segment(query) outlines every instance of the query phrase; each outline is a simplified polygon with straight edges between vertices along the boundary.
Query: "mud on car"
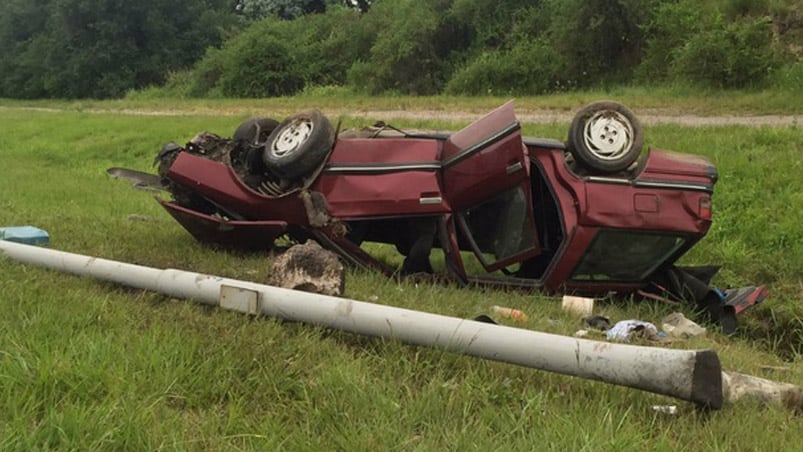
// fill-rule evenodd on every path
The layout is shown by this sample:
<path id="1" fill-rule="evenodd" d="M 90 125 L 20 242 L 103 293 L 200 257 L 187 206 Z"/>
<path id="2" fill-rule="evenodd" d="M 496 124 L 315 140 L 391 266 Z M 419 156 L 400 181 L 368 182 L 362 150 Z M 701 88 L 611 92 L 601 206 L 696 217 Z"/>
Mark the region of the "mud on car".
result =
<path id="1" fill-rule="evenodd" d="M 715 166 L 704 157 L 658 149 L 643 150 L 643 131 L 635 115 L 619 102 L 594 102 L 576 113 L 565 140 L 523 137 L 511 101 L 455 133 L 406 131 L 381 123 L 359 130 L 338 131 L 319 110 L 303 111 L 280 122 L 262 116 L 244 121 L 229 138 L 202 132 L 184 145 L 166 144 L 157 157 L 160 184 L 172 194 L 171 199 L 158 201 L 197 240 L 226 247 L 270 250 L 281 236 L 298 242 L 312 239 L 341 256 L 347 263 L 389 274 L 438 274 L 456 282 L 511 286 L 590 295 L 638 293 L 694 301 L 718 318 L 732 317 L 764 297 L 763 287 L 739 294 L 714 290 L 707 283 L 718 267 L 677 268 L 674 263 L 707 233 L 712 221 L 712 195 L 718 175 Z M 388 244 L 399 257 L 398 264 L 377 253 L 372 243 Z M 433 269 L 433 251 L 441 251 L 442 258 Z"/>

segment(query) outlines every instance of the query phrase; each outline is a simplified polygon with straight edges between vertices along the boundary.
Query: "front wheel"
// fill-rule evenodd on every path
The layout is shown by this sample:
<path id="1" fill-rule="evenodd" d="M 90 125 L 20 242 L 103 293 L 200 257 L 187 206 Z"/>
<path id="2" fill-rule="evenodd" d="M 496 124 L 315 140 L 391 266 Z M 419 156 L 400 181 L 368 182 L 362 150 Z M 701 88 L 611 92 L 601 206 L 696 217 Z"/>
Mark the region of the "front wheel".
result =
<path id="1" fill-rule="evenodd" d="M 589 104 L 576 114 L 570 126 L 567 147 L 577 161 L 590 170 L 605 173 L 612 173 L 625 170 L 639 158 L 643 145 L 643 134 L 641 126 L 632 111 L 623 105 L 613 101 L 602 101 Z"/>
<path id="2" fill-rule="evenodd" d="M 263 160 L 269 171 L 284 179 L 293 180 L 312 173 L 321 163 L 333 146 L 335 135 L 334 130 L 329 120 L 319 110 L 309 110 L 290 117 L 277 126 L 268 138 L 263 153 Z"/>

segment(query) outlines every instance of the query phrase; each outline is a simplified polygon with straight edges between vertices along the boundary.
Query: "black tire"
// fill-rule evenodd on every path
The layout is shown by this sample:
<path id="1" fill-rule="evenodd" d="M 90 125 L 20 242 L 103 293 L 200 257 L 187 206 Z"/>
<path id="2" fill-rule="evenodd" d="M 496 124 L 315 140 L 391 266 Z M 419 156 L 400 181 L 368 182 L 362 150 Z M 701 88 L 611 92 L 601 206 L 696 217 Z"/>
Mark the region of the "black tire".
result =
<path id="1" fill-rule="evenodd" d="M 264 117 L 253 117 L 241 123 L 235 131 L 233 136 L 233 140 L 245 143 L 254 146 L 264 143 L 273 131 L 279 124 L 275 119 Z"/>
<path id="2" fill-rule="evenodd" d="M 588 170 L 604 173 L 613 173 L 625 170 L 639 158 L 643 147 L 643 132 L 641 126 L 633 112 L 623 105 L 612 101 L 599 101 L 587 105 L 576 114 L 570 126 L 567 147 L 577 161 Z"/>
<path id="3" fill-rule="evenodd" d="M 333 146 L 335 137 L 335 132 L 329 120 L 319 110 L 308 110 L 289 117 L 274 129 L 267 141 L 262 155 L 263 160 L 269 171 L 284 179 L 293 180 L 312 173 L 322 162 Z"/>

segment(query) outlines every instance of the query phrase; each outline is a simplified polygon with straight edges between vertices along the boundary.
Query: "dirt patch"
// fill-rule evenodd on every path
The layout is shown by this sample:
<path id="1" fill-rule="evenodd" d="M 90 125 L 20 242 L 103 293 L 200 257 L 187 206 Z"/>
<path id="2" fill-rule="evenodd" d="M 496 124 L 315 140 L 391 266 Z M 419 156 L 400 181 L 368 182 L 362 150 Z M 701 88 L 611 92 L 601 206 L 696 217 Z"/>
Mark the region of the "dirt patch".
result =
<path id="1" fill-rule="evenodd" d="M 726 115 L 704 116 L 684 114 L 671 110 L 655 109 L 637 110 L 637 116 L 643 125 L 674 124 L 691 127 L 741 125 L 754 127 L 767 126 L 794 126 L 803 125 L 803 115 Z M 324 113 L 330 117 L 347 116 L 381 120 L 387 122 L 395 119 L 418 120 L 430 120 L 448 122 L 470 122 L 481 117 L 485 113 L 481 112 L 434 110 L 367 110 L 327 109 Z M 84 113 L 129 115 L 138 116 L 241 116 L 249 113 L 248 109 L 221 111 L 212 109 L 188 111 L 175 110 L 127 109 L 82 109 Z M 516 115 L 522 123 L 545 124 L 568 124 L 574 115 L 574 111 L 542 109 L 517 109 Z M 34 107 L 6 107 L 0 106 L 0 110 L 18 110 L 52 112 L 74 111 L 69 109 Z"/>

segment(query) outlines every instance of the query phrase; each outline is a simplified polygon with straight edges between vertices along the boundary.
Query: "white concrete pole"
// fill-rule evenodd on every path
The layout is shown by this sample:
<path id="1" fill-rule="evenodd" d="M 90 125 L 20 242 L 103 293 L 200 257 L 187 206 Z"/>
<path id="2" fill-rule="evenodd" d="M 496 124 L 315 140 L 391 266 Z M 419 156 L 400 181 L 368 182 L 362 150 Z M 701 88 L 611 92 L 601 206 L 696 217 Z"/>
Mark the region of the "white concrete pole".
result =
<path id="1" fill-rule="evenodd" d="M 172 269 L 163 270 L 0 240 L 0 253 L 6 257 L 21 262 L 83 276 L 88 276 L 140 289 L 154 291 L 173 297 L 188 299 L 241 312 L 265 315 L 295 321 L 320 325 L 354 333 L 397 340 L 411 344 L 435 347 L 482 358 L 634 388 L 687 400 L 711 409 L 719 409 L 723 401 L 721 369 L 717 354 L 712 350 L 681 350 L 608 343 L 539 332 L 341 298 L 284 289 L 255 283 Z"/>

